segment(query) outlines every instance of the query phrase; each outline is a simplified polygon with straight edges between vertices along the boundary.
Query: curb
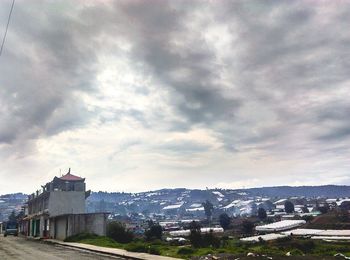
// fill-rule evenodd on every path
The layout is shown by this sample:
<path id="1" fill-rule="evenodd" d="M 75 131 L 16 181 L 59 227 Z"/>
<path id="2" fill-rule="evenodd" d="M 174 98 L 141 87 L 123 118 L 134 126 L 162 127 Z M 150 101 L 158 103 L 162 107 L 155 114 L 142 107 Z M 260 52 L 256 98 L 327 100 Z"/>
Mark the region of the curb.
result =
<path id="1" fill-rule="evenodd" d="M 75 249 L 84 250 L 96 253 L 113 256 L 121 257 L 127 259 L 140 260 L 144 260 L 143 258 L 139 258 L 130 256 L 128 256 L 121 254 L 114 253 L 108 252 L 101 252 L 101 251 L 89 248 L 86 248 L 73 245 L 70 245 L 63 242 L 62 243 L 58 241 L 46 240 L 42 239 L 44 240 L 40 240 L 40 241 L 45 243 L 54 245 L 58 245 L 73 249 L 73 250 Z"/>
<path id="2" fill-rule="evenodd" d="M 83 250 L 101 254 L 119 257 L 127 259 L 138 260 L 149 260 L 153 259 L 166 260 L 179 260 L 179 258 L 175 258 L 166 256 L 154 255 L 146 253 L 133 252 L 129 252 L 123 249 L 114 248 L 110 248 L 106 247 L 105 249 L 112 249 L 121 250 L 125 251 L 126 254 L 115 252 L 110 252 L 102 250 L 97 249 L 99 247 L 97 246 L 85 244 L 81 244 L 82 246 L 76 245 L 80 243 L 77 243 L 71 244 L 67 242 L 63 242 L 55 240 L 48 240 L 44 239 L 39 241 L 50 244 L 54 244 L 67 247 L 67 248 Z M 97 247 L 96 249 L 86 247 L 86 246 L 90 246 Z M 137 254 L 141 255 L 139 256 L 135 255 Z M 100 247 L 103 248 L 105 247 Z"/>

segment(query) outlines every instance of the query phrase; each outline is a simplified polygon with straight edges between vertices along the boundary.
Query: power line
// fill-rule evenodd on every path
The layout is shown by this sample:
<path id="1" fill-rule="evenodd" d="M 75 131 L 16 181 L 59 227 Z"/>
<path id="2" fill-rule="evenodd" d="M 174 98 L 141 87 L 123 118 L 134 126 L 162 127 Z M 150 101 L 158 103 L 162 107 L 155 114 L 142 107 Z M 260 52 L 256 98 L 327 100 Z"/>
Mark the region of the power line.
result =
<path id="1" fill-rule="evenodd" d="M 7 33 L 11 17 L 14 6 L 15 0 L 13 0 L 12 3 L 10 11 L 8 18 L 7 24 L 6 27 L 4 36 L 2 42 L 0 52 L 0 56 L 1 56 L 3 49 Z"/>

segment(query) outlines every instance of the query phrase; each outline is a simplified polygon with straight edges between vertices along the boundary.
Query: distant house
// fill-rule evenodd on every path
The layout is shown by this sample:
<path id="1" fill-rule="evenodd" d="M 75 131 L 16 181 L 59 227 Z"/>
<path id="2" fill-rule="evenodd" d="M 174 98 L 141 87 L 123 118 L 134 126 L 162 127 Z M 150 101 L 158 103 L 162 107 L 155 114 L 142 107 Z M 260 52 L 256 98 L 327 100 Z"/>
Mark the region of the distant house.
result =
<path id="1" fill-rule="evenodd" d="M 223 211 L 230 215 L 237 216 L 248 216 L 255 215 L 257 212 L 257 204 L 253 201 L 255 200 L 234 200 L 234 201 L 227 205 L 221 208 Z"/>
<path id="2" fill-rule="evenodd" d="M 262 208 L 266 210 L 267 211 L 271 211 L 276 208 L 275 204 L 274 204 L 269 200 L 264 200 L 264 201 L 257 203 L 258 208 Z"/>
<path id="3" fill-rule="evenodd" d="M 185 203 L 181 202 L 179 203 L 168 205 L 162 208 L 162 210 L 165 214 L 170 215 L 176 215 L 178 214 L 180 210 L 183 206 L 183 204 Z"/>
<path id="4" fill-rule="evenodd" d="M 196 218 L 201 217 L 201 218 L 205 216 L 205 212 L 204 208 L 201 204 L 195 203 L 191 205 L 190 208 L 186 209 L 186 213 L 191 216 Z"/>
<path id="5" fill-rule="evenodd" d="M 43 186 L 41 190 L 29 195 L 26 207 L 27 214 L 20 223 L 20 232 L 26 236 L 46 238 L 64 239 L 69 236 L 84 232 L 89 233 L 94 233 L 100 235 L 105 235 L 106 229 L 107 213 L 85 213 L 85 199 L 90 195 L 90 191 L 86 191 L 85 183 L 85 179 L 71 174 L 69 169 L 68 173 L 60 177 L 56 177 L 50 182 Z"/>
<path id="6" fill-rule="evenodd" d="M 264 225 L 256 226 L 256 231 L 261 232 L 275 232 L 287 230 L 304 225 L 307 222 L 303 220 L 282 220 L 284 221 L 280 221 Z"/>

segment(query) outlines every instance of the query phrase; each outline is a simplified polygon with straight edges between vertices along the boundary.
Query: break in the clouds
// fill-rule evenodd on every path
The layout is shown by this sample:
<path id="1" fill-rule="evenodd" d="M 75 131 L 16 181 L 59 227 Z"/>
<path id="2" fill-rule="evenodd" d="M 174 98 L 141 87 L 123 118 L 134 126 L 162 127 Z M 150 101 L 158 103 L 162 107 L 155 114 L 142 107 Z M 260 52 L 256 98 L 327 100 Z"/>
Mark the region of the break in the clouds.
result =
<path id="1" fill-rule="evenodd" d="M 78 1 L 18 1 L 15 6 L 3 53 L 0 60 L 0 154 L 2 159 L 0 193 L 15 191 L 31 192 L 49 179 L 70 167 L 75 174 L 85 176 L 92 190 L 137 191 L 168 187 L 216 187 L 231 188 L 254 186 L 316 184 L 350 184 L 349 170 L 350 138 L 350 30 L 350 4 L 345 1 Z M 0 23 L 5 27 L 11 1 L 0 1 Z"/>

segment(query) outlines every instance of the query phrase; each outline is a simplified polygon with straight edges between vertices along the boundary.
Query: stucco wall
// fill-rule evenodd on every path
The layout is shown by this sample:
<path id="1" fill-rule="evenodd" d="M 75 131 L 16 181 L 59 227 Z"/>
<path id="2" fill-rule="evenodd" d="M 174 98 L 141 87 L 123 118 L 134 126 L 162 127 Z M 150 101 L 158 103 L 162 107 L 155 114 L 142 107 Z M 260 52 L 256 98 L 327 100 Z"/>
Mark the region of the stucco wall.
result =
<path id="1" fill-rule="evenodd" d="M 55 216 L 65 214 L 80 214 L 85 213 L 85 192 L 83 191 L 52 191 L 54 192 L 50 192 L 49 203 L 49 210 L 50 216 Z"/>
<path id="2" fill-rule="evenodd" d="M 65 238 L 76 234 L 83 233 L 92 233 L 103 236 L 106 235 L 107 214 L 101 213 L 91 213 L 89 214 L 72 214 L 54 217 L 50 219 L 50 236 L 60 240 L 64 240 Z M 56 222 L 56 225 L 53 223 Z"/>
<path id="3" fill-rule="evenodd" d="M 56 222 L 55 227 L 51 230 L 50 228 L 50 235 L 56 239 L 63 240 L 66 238 L 66 231 L 67 219 L 65 218 L 56 218 L 55 221 Z"/>

